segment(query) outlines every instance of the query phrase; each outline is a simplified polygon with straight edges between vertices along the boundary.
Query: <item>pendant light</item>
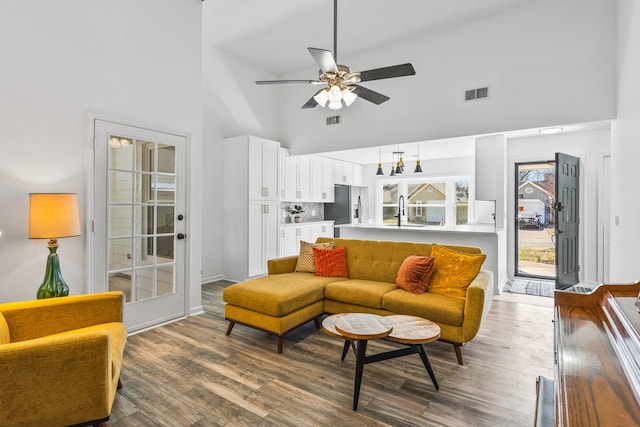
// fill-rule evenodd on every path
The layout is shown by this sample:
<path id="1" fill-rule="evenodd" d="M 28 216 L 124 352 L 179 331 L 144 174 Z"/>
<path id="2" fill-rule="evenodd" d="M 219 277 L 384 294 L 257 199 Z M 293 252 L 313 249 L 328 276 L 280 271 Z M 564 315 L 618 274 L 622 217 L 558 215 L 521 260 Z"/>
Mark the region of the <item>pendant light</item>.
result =
<path id="1" fill-rule="evenodd" d="M 399 145 L 398 147 L 398 151 L 393 154 L 398 154 L 398 161 L 396 165 L 395 174 L 402 174 L 404 169 L 403 161 L 402 158 L 402 154 L 403 156 L 404 152 L 400 151 Z"/>
<path id="2" fill-rule="evenodd" d="M 380 176 L 383 175 L 384 175 L 382 168 L 381 157 L 381 147 L 379 147 L 379 161 L 377 170 L 376 175 Z"/>
<path id="3" fill-rule="evenodd" d="M 418 155 L 418 159 L 416 162 L 416 164 L 414 172 L 415 174 L 419 174 L 423 173 L 423 171 L 421 167 L 420 158 L 420 145 L 418 142 L 418 149 L 417 151 Z"/>
<path id="4" fill-rule="evenodd" d="M 392 158 L 391 167 L 390 176 L 395 176 L 395 170 L 394 166 L 395 162 L 395 155 L 396 154 L 392 153 Z"/>

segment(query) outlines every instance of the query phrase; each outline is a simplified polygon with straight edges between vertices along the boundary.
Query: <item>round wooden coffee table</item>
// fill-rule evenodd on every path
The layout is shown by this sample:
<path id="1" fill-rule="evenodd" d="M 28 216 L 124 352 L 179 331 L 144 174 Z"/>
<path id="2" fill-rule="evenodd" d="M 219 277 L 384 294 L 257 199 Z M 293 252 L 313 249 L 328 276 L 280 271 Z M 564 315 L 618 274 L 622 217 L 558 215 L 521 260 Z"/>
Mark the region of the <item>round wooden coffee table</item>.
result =
<path id="1" fill-rule="evenodd" d="M 342 355 L 343 361 L 351 345 L 356 355 L 353 409 L 357 409 L 360 388 L 363 370 L 365 364 L 381 361 L 412 354 L 418 353 L 436 389 L 440 389 L 423 345 L 437 340 L 440 336 L 440 327 L 431 321 L 419 317 L 402 315 L 381 316 L 372 314 L 360 313 L 344 313 L 329 316 L 323 320 L 322 325 L 323 329 L 328 335 L 345 339 Z M 368 356 L 366 356 L 366 348 L 369 340 L 380 338 L 407 345 L 409 347 Z M 353 341 L 357 341 L 357 345 L 354 345 Z"/>

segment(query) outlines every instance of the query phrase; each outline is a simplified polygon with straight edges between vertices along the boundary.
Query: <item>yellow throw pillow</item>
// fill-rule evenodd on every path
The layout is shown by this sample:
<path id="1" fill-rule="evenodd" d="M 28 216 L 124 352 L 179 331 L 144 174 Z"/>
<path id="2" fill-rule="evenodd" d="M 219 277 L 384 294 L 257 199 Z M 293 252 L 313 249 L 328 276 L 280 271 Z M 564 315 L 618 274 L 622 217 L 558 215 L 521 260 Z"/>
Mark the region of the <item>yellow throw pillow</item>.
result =
<path id="1" fill-rule="evenodd" d="M 314 254 L 312 249 L 314 248 L 333 249 L 334 245 L 334 242 L 331 242 L 315 244 L 303 241 L 300 241 L 300 251 L 294 272 L 302 272 L 315 273 L 316 271 L 315 261 Z"/>
<path id="2" fill-rule="evenodd" d="M 0 344 L 6 344 L 10 342 L 10 337 L 8 325 L 2 313 L 0 313 Z"/>
<path id="3" fill-rule="evenodd" d="M 467 288 L 477 275 L 482 265 L 486 258 L 486 254 L 469 254 L 456 251 L 434 244 L 433 243 L 431 254 L 434 258 L 434 269 L 427 292 L 445 295 L 457 299 L 466 299 Z"/>

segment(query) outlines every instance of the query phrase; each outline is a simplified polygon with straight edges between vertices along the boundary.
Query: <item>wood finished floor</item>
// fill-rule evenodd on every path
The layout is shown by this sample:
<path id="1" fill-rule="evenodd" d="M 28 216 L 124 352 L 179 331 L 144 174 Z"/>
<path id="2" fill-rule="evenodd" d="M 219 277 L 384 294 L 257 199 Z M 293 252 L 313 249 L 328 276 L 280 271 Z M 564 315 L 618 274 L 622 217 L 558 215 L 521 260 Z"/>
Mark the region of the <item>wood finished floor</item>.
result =
<path id="1" fill-rule="evenodd" d="M 463 347 L 465 366 L 458 366 L 452 345 L 438 342 L 427 345 L 426 349 L 441 389 L 435 390 L 418 356 L 412 355 L 365 366 L 358 411 L 351 410 L 355 359 L 351 352 L 343 363 L 340 359 L 343 341 L 328 336 L 310 322 L 286 335 L 283 354 L 277 354 L 275 336 L 237 324 L 230 337 L 225 335 L 227 324 L 223 316 L 222 291 L 227 282 L 203 285 L 202 298 L 206 313 L 130 336 L 126 347 L 121 377 L 124 386 L 116 397 L 109 426 L 347 426 L 532 426 L 535 405 L 535 379 L 537 375 L 553 376 L 553 300 L 505 294 L 495 298 L 490 312 L 477 337 Z M 370 342 L 367 354 L 396 348 L 395 344 L 384 341 Z"/>

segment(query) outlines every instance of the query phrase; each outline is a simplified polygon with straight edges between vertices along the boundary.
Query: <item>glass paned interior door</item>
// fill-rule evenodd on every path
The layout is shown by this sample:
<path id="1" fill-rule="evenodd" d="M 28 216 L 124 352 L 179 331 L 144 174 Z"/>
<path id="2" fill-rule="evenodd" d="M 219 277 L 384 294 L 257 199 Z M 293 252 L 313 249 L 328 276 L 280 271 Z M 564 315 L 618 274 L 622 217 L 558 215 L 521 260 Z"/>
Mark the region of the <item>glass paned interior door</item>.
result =
<path id="1" fill-rule="evenodd" d="M 108 289 L 122 291 L 128 304 L 174 294 L 176 290 L 174 247 L 175 243 L 176 181 L 176 152 L 174 146 L 132 138 L 124 135 L 109 135 L 108 163 L 107 242 Z"/>

